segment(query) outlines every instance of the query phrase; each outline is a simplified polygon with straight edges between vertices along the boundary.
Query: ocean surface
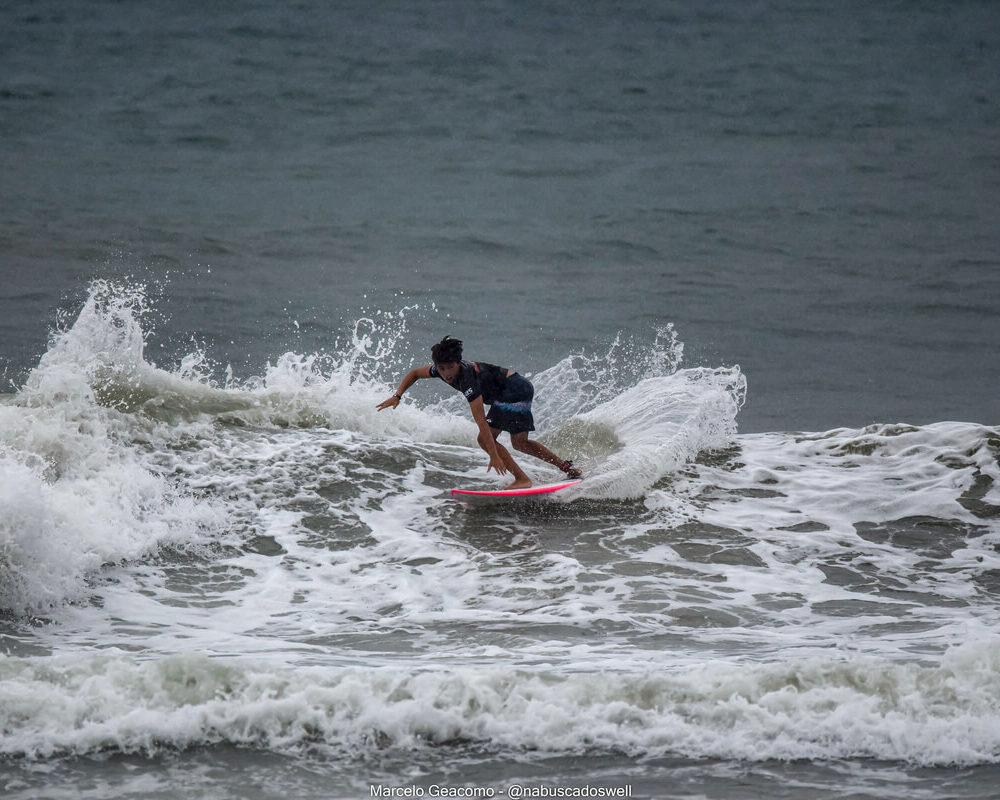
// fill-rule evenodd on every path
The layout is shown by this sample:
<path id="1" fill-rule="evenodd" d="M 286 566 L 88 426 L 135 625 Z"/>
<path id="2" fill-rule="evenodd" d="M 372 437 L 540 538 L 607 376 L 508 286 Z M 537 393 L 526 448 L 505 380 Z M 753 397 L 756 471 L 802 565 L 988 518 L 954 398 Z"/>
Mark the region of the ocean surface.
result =
<path id="1" fill-rule="evenodd" d="M 891 798 L 996 798 L 1000 774 L 1000 6 L 994 2 L 247 2 L 7 0 L 0 28 L 0 792 L 9 800 L 176 798 L 319 800 L 380 797 Z M 437 380 L 418 383 L 395 412 L 375 409 L 445 333 L 465 340 L 467 357 L 514 367 L 534 381 L 537 438 L 584 469 L 585 481 L 553 501 L 468 507 L 449 499 L 450 487 L 496 487 L 464 400 Z M 537 483 L 560 478 L 557 469 L 519 457 Z"/>

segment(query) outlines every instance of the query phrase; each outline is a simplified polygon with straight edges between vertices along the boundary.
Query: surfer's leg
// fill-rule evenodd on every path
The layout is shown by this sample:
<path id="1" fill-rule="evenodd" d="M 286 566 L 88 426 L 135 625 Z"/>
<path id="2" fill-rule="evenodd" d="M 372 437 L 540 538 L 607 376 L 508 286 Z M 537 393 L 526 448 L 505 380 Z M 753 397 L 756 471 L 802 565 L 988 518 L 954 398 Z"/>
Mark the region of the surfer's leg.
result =
<path id="1" fill-rule="evenodd" d="M 559 458 L 551 451 L 539 442 L 528 439 L 528 432 L 517 433 L 511 434 L 511 442 L 513 447 L 518 451 L 532 456 L 548 463 L 558 466 L 562 464 L 563 460 Z"/>
<path id="2" fill-rule="evenodd" d="M 494 440 L 494 445 L 505 465 L 514 477 L 513 483 L 506 487 L 507 489 L 528 488 L 532 487 L 532 481 L 516 462 L 505 447 L 497 440 L 501 432 L 499 429 L 491 428 L 492 435 Z M 484 440 L 481 433 L 478 442 L 483 449 L 488 453 L 489 442 Z"/>
<path id="3" fill-rule="evenodd" d="M 559 457 L 541 443 L 528 439 L 528 431 L 511 435 L 512 446 L 518 451 L 532 456 L 562 469 L 564 465 L 569 463 Z M 570 467 L 566 473 L 571 477 L 579 477 L 582 473 L 577 469 Z"/>

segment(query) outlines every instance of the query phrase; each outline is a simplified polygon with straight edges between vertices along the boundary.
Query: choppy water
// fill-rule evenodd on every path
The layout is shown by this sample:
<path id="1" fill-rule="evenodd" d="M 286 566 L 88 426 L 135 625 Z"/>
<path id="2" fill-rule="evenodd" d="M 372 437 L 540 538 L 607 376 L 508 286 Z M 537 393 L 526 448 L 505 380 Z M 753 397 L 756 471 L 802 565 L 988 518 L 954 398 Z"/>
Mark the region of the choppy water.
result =
<path id="1" fill-rule="evenodd" d="M 5 797 L 371 797 L 371 787 L 474 787 L 632 787 L 632 797 L 993 797 L 1000 772 L 1000 429 L 996 428 L 998 278 L 998 16 L 995 5 L 641 4 L 606 6 L 435 3 L 146 5 L 13 3 L 1 35 L 0 360 L 6 385 L 0 400 L 0 779 Z M 444 331 L 464 337 L 471 357 L 516 366 L 535 382 L 540 440 L 583 466 L 587 480 L 559 501 L 471 509 L 448 499 L 450 486 L 493 486 L 462 398 L 427 381 L 395 413 L 374 410 Z M 558 477 L 551 467 L 524 464 L 538 481 Z"/>

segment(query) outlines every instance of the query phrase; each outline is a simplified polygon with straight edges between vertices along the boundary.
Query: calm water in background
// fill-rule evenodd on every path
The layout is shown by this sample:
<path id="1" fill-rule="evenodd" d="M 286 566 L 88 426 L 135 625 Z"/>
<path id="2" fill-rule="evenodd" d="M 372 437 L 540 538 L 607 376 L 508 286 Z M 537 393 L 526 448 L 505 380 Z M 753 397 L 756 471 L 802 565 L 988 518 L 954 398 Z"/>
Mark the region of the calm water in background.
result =
<path id="1" fill-rule="evenodd" d="M 997 619 L 997 355 L 1000 302 L 1000 8 L 994 3 L 245 3 L 7 2 L 0 31 L 0 454 L 4 457 L 0 562 L 7 660 L 2 666 L 4 785 L 13 796 L 160 795 L 365 796 L 371 780 L 563 781 L 582 775 L 661 796 L 844 796 L 990 796 L 1000 760 Z M 470 356 L 514 365 L 537 381 L 541 433 L 587 466 L 589 489 L 559 513 L 457 511 L 439 499 L 456 482 L 486 481 L 464 408 L 422 385 L 400 414 L 371 413 L 406 368 L 446 331 L 465 339 Z M 117 703 L 135 713 L 103 717 L 93 709 Z M 589 681 L 609 672 L 605 696 Z"/>
<path id="2" fill-rule="evenodd" d="M 538 368 L 624 328 L 673 321 L 687 344 L 689 362 L 741 364 L 755 386 L 740 423 L 748 430 L 813 429 L 887 421 L 995 420 L 997 372 L 992 354 L 1000 290 L 997 273 L 1000 160 L 997 149 L 1000 14 L 993 3 L 909 3 L 585 4 L 344 3 L 303 5 L 54 3 L 9 4 L 3 29 L 3 356 L 8 377 L 18 381 L 42 354 L 55 307 L 76 305 L 90 277 L 111 272 L 172 277 L 160 307 L 170 320 L 161 336 L 205 340 L 215 361 L 254 368 L 291 347 L 314 351 L 358 316 L 358 307 L 387 309 L 435 301 L 476 350 Z M 416 353 L 448 325 L 436 316 L 414 330 Z"/>

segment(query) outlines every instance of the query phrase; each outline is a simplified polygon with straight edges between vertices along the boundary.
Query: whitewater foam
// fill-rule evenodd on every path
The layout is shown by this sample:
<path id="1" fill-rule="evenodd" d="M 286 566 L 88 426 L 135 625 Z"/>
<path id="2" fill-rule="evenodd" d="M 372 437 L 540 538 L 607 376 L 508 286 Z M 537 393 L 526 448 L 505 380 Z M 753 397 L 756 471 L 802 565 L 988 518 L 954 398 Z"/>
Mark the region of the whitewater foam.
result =
<path id="1" fill-rule="evenodd" d="M 990 637 L 952 650 L 934 664 L 895 663 L 869 657 L 815 658 L 768 664 L 711 663 L 650 674 L 554 672 L 499 668 L 411 671 L 396 669 L 260 668 L 241 662 L 188 654 L 141 662 L 122 655 L 40 659 L 0 659 L 0 753 L 32 758 L 106 751 L 153 753 L 166 748 L 186 748 L 223 742 L 289 752 L 310 745 L 357 752 L 476 741 L 502 750 L 573 754 L 623 753 L 636 757 L 680 755 L 751 760 L 872 758 L 924 765 L 994 763 L 1000 756 L 1000 640 Z"/>
<path id="2" fill-rule="evenodd" d="M 85 579 L 104 564 L 140 558 L 155 551 L 161 544 L 197 540 L 221 524 L 222 514 L 211 502 L 197 501 L 145 462 L 137 449 L 121 445 L 114 412 L 94 407 L 82 414 L 79 407 L 64 403 L 44 408 L 0 407 L 0 588 L 0 607 L 16 611 L 43 611 L 64 600 L 81 598 L 85 592 Z"/>
<path id="3" fill-rule="evenodd" d="M 586 484 L 573 491 L 578 496 L 609 498 L 641 498 L 660 479 L 677 471 L 704 451 L 723 447 L 730 443 L 736 431 L 736 416 L 746 396 L 746 380 L 737 366 L 726 369 L 684 369 L 667 376 L 648 378 L 580 416 L 582 421 L 611 430 L 622 447 L 595 464 L 588 472 Z"/>
<path id="4" fill-rule="evenodd" d="M 141 292 L 120 293 L 102 282 L 93 291 L 73 327 L 53 335 L 51 346 L 12 403 L 0 406 L 0 605 L 11 610 L 43 611 L 56 603 L 85 596 L 85 579 L 104 564 L 144 557 L 165 543 L 196 540 L 221 523 L 222 515 L 213 503 L 198 501 L 160 472 L 139 443 L 182 436 L 190 431 L 141 420 L 101 404 L 100 391 L 111 382 L 140 387 L 144 376 L 156 371 L 142 359 L 143 334 L 137 318 L 144 297 Z"/>

